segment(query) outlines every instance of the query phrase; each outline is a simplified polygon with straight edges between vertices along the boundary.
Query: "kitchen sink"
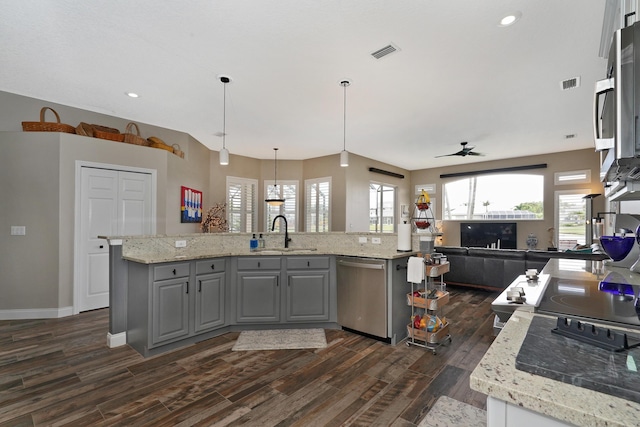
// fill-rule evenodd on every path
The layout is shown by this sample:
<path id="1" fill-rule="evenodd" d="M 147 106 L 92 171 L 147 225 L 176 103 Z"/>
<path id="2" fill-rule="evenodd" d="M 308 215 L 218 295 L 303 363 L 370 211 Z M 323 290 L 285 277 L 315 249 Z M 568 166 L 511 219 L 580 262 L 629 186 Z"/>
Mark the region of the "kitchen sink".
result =
<path id="1" fill-rule="evenodd" d="M 257 248 L 253 252 L 264 254 L 274 254 L 278 255 L 283 254 L 300 254 L 311 253 L 317 251 L 317 248 Z"/>

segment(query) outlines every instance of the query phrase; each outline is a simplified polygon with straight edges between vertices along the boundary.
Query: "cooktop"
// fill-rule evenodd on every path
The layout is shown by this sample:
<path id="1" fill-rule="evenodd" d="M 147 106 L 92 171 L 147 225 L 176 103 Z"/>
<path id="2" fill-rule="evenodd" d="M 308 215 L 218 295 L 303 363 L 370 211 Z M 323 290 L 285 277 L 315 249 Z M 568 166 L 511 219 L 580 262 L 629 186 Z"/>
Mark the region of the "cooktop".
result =
<path id="1" fill-rule="evenodd" d="M 606 323 L 640 329 L 640 304 L 637 299 L 640 294 L 640 285 L 626 283 L 618 277 L 610 275 L 598 281 L 578 279 L 551 277 L 538 307 L 537 311 L 541 313 L 566 316 L 590 320 L 596 320 Z"/>

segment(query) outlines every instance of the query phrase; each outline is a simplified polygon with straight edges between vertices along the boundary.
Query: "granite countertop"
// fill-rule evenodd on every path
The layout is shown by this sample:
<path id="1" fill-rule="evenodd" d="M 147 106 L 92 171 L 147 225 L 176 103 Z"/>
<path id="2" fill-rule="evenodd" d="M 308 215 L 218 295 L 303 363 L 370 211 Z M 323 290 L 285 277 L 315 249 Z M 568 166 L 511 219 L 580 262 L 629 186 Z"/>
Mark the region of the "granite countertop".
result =
<path id="1" fill-rule="evenodd" d="M 157 253 L 153 253 L 130 255 L 123 255 L 123 259 L 145 264 L 152 264 L 177 261 L 183 261 L 224 257 L 233 256 L 282 256 L 321 255 L 349 256 L 362 258 L 383 259 L 391 260 L 416 255 L 418 252 L 392 252 L 382 253 L 338 251 L 301 249 L 297 250 L 266 249 L 252 252 L 248 250 L 244 251 L 216 252 L 182 255 L 178 255 Z"/>
<path id="2" fill-rule="evenodd" d="M 250 235 L 237 233 L 224 233 L 222 234 L 201 234 L 166 236 L 162 235 L 150 236 L 97 236 L 108 241 L 111 246 L 122 245 L 122 259 L 145 264 L 151 264 L 233 256 L 300 256 L 327 255 L 348 256 L 391 260 L 416 255 L 418 251 L 404 252 L 397 251 L 397 235 L 374 235 L 378 240 L 377 245 L 372 242 L 374 236 L 366 233 L 352 234 L 348 233 L 331 233 L 320 235 L 316 233 L 291 233 L 293 240 L 287 249 L 283 247 L 282 234 L 268 234 L 264 236 L 266 246 L 256 251 L 250 251 L 248 245 Z M 360 234 L 366 238 L 367 243 L 359 244 Z M 184 246 L 178 247 L 179 240 Z"/>
<path id="3" fill-rule="evenodd" d="M 637 426 L 640 419 L 640 404 L 627 400 L 518 370 L 515 365 L 517 355 L 534 316 L 543 316 L 535 313 L 516 310 L 470 376 L 470 385 L 472 389 L 508 403 L 570 423 L 581 426 Z"/>

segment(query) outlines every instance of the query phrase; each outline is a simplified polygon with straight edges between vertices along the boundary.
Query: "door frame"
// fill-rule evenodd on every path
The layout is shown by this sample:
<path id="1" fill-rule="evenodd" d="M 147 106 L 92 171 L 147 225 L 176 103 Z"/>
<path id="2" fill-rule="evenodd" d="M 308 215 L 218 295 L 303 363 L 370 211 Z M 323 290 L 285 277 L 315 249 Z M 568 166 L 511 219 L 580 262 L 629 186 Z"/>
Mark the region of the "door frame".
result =
<path id="1" fill-rule="evenodd" d="M 74 247 L 73 290 L 73 314 L 79 314 L 79 310 L 80 288 L 79 283 L 81 275 L 80 256 L 80 250 L 82 246 L 81 237 L 81 202 L 82 168 L 86 167 L 98 169 L 103 169 L 127 172 L 151 174 L 151 234 L 155 234 L 157 225 L 157 169 L 151 169 L 128 166 L 93 162 L 88 161 L 76 160 L 75 165 L 75 185 L 74 208 Z"/>

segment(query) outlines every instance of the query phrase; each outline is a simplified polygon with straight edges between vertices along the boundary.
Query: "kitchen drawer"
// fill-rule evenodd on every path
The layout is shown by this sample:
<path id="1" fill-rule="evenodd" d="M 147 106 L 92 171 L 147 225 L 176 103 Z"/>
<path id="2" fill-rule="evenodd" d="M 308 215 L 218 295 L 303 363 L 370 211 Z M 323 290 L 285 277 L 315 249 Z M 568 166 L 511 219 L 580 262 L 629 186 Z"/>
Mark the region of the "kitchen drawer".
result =
<path id="1" fill-rule="evenodd" d="M 317 256 L 313 257 L 301 256 L 297 256 L 295 257 L 287 257 L 287 269 L 329 269 L 330 262 L 328 257 Z"/>
<path id="2" fill-rule="evenodd" d="M 178 263 L 168 264 L 156 266 L 153 268 L 154 274 L 154 281 L 164 280 L 173 278 L 184 277 L 189 276 L 190 272 L 190 263 L 186 262 L 184 263 Z"/>
<path id="3" fill-rule="evenodd" d="M 196 275 L 202 274 L 209 273 L 221 272 L 225 270 L 225 265 L 226 261 L 223 257 L 218 259 L 212 259 L 200 261 L 196 262 Z"/>
<path id="4" fill-rule="evenodd" d="M 281 268 L 281 257 L 239 257 L 237 270 L 275 270 Z"/>

